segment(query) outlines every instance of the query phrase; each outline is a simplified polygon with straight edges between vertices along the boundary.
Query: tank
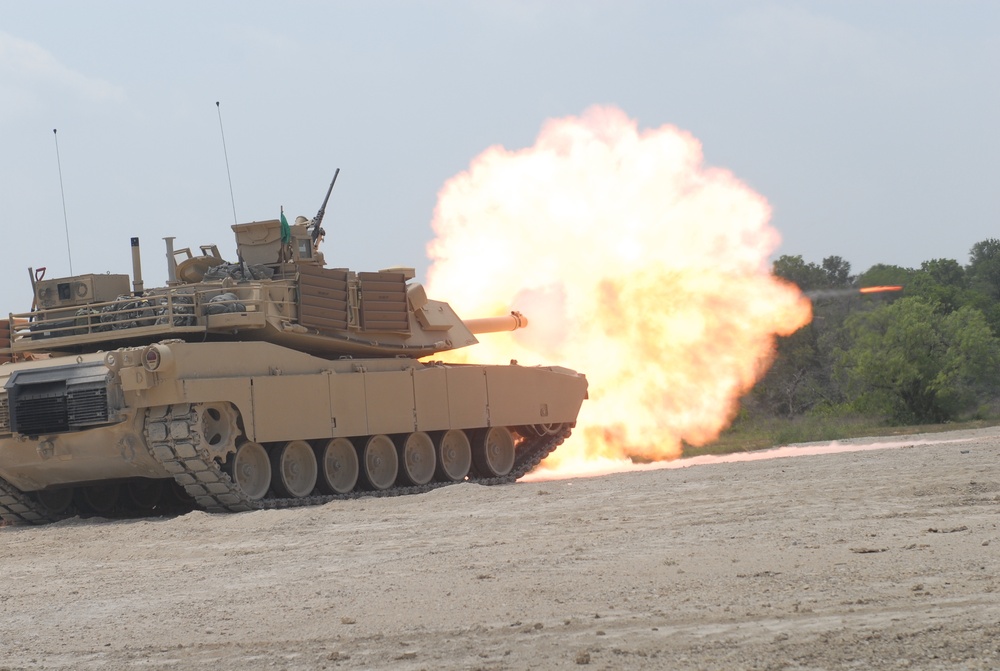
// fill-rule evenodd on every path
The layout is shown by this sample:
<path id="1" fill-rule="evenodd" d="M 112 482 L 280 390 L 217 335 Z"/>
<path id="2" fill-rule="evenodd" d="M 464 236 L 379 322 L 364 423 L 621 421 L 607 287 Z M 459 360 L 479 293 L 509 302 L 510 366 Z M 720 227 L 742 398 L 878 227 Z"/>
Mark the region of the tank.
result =
<path id="1" fill-rule="evenodd" d="M 411 268 L 395 267 L 366 273 L 326 267 L 321 250 L 324 204 L 315 218 L 286 223 L 285 218 L 232 225 L 238 257 L 227 262 L 214 244 L 176 250 L 166 237 L 167 281 L 164 287 L 146 288 L 142 282 L 139 240 L 132 238 L 133 276 L 90 274 L 51 279 L 29 269 L 33 293 L 31 311 L 11 314 L 0 330 L 0 515 L 6 523 L 45 523 L 76 515 L 135 516 L 166 514 L 194 509 L 229 512 L 319 504 L 338 498 L 413 494 L 465 480 L 489 485 L 513 482 L 529 471 L 569 436 L 588 390 L 585 375 L 557 366 L 449 364 L 433 359 L 436 354 L 474 345 L 481 334 L 526 327 L 527 319 L 518 313 L 463 320 L 445 302 L 429 299 Z"/>

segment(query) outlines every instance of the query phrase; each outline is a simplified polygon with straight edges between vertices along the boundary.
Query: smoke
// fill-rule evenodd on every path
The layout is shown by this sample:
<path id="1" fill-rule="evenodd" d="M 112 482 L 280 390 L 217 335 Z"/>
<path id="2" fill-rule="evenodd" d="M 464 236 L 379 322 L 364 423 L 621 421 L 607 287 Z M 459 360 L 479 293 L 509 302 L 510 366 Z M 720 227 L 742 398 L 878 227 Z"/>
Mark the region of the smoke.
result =
<path id="1" fill-rule="evenodd" d="M 703 444 L 715 438 L 732 419 L 740 397 L 760 378 L 773 358 L 775 335 L 792 333 L 811 319 L 810 302 L 793 286 L 770 275 L 768 257 L 780 242 L 766 201 L 726 170 L 704 166 L 700 143 L 688 133 L 669 126 L 639 131 L 637 123 L 615 107 L 591 107 L 581 116 L 546 121 L 533 147 L 519 150 L 491 147 L 473 160 L 468 170 L 450 179 L 441 190 L 433 224 L 437 236 L 430 244 L 429 294 L 449 301 L 466 318 L 520 310 L 531 320 L 528 330 L 482 336 L 480 345 L 455 353 L 463 361 L 566 365 L 588 375 L 591 398 L 585 402 L 574 436 L 547 461 L 546 466 L 572 472 L 580 462 L 669 459 L 679 456 L 682 443 Z"/>
<path id="2" fill-rule="evenodd" d="M 803 295 L 812 300 L 840 298 L 859 296 L 860 292 L 855 288 L 849 288 L 845 289 L 831 289 L 811 290 L 803 292 Z"/>

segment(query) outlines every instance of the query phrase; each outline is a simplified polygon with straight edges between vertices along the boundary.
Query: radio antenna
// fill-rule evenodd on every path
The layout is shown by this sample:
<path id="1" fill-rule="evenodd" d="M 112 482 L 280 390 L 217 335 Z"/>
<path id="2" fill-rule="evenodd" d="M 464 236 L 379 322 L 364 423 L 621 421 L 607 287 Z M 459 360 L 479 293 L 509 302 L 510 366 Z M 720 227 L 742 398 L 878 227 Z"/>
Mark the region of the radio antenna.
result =
<path id="1" fill-rule="evenodd" d="M 224 154 L 231 197 L 234 219 L 234 224 L 238 223 L 233 192 L 233 188 L 227 152 L 222 118 L 220 102 L 216 101 L 220 125 L 220 131 L 222 139 Z"/>
<path id="2" fill-rule="evenodd" d="M 61 161 L 59 153 L 57 129 L 53 129 L 55 144 L 61 196 L 64 216 L 64 224 L 69 264 L 70 275 L 73 275 L 72 261 L 68 221 L 61 168 Z"/>

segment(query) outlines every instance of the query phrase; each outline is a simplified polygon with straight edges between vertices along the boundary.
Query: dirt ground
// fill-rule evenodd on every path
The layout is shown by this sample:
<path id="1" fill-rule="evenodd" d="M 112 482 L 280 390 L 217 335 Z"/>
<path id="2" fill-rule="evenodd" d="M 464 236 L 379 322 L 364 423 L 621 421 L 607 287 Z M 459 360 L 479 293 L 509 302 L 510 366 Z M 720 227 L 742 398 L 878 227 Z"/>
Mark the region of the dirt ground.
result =
<path id="1" fill-rule="evenodd" d="M 466 483 L 411 497 L 337 502 L 318 508 L 133 521 L 69 520 L 52 526 L 0 528 L 0 669 L 429 669 L 996 669 L 1000 665 L 1000 428 L 905 438 L 892 448 L 719 464 L 489 488 Z"/>

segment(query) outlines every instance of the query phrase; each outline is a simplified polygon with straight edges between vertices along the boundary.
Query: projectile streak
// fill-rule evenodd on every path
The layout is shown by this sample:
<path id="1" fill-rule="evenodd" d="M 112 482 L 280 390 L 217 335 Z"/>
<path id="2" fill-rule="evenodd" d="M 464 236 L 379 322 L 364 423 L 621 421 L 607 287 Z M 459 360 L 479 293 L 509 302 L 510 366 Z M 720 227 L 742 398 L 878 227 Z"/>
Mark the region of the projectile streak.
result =
<path id="1" fill-rule="evenodd" d="M 807 291 L 802 293 L 808 298 L 812 300 L 830 298 L 840 298 L 861 295 L 888 292 L 897 292 L 903 290 L 903 286 L 895 285 L 891 286 L 876 286 L 859 288 L 837 289 L 826 289 Z"/>
<path id="2" fill-rule="evenodd" d="M 857 291 L 862 294 L 889 292 L 895 292 L 904 290 L 902 286 L 894 285 L 896 286 L 876 286 L 861 288 Z"/>

